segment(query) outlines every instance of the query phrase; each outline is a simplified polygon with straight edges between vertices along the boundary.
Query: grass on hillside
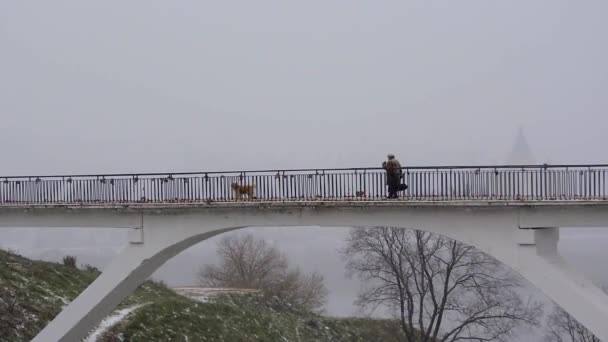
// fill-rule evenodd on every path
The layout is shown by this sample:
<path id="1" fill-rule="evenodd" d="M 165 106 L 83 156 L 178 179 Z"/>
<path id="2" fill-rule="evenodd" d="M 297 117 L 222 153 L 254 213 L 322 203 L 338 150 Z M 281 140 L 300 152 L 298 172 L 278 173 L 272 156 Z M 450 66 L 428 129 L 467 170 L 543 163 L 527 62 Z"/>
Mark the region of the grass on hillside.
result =
<path id="1" fill-rule="evenodd" d="M 96 268 L 88 266 L 81 269 L 70 267 L 57 263 L 31 260 L 9 251 L 0 250 L 0 337 L 1 342 L 29 341 L 43 328 L 70 302 L 74 299 L 91 283 L 95 280 L 100 273 Z M 179 296 L 161 284 L 146 282 L 121 304 L 120 307 L 130 306 L 138 303 L 153 302 L 161 298 L 175 297 Z"/>
<path id="2" fill-rule="evenodd" d="M 348 319 L 326 318 L 295 307 L 276 298 L 269 298 L 257 294 L 221 295 L 204 304 L 179 295 L 160 283 L 146 282 L 122 303 L 118 309 L 146 303 L 104 334 L 98 341 L 108 342 L 198 341 L 345 341 L 403 341 L 397 321 L 385 320 L 374 320 L 359 318 Z M 0 340 L 4 342 L 29 341 L 100 274 L 93 266 L 80 269 L 56 263 L 30 260 L 14 253 L 0 250 Z"/>
<path id="3" fill-rule="evenodd" d="M 268 298 L 258 294 L 233 294 L 214 297 L 210 302 L 202 303 L 185 298 L 174 298 L 162 299 L 139 309 L 104 335 L 100 341 L 106 342 L 129 341 L 173 341 L 177 342 L 196 341 L 233 341 L 237 342 L 254 341 L 368 341 L 403 341 L 398 322 L 389 320 L 351 319 L 326 318 L 296 308 L 275 298 Z"/>

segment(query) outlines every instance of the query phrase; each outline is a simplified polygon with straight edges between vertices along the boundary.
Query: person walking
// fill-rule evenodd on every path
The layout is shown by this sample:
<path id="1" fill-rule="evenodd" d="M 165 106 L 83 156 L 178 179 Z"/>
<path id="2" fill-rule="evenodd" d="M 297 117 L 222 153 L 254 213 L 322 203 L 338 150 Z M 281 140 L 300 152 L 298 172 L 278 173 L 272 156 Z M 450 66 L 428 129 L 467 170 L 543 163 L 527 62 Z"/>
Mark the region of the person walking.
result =
<path id="1" fill-rule="evenodd" d="M 388 199 L 398 198 L 398 191 L 400 190 L 400 186 L 402 174 L 402 170 L 400 162 L 397 160 L 393 154 L 388 154 L 387 157 L 388 160 L 383 162 L 382 165 L 383 168 L 386 172 L 387 177 L 388 193 Z"/>

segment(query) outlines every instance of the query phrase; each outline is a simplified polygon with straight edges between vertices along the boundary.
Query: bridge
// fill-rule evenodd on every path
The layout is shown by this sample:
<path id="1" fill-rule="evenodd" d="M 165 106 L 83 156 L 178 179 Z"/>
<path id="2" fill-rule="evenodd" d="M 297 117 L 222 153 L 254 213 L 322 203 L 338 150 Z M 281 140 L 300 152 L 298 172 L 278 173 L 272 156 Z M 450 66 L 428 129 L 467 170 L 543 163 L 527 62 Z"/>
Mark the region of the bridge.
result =
<path id="1" fill-rule="evenodd" d="M 560 227 L 608 227 L 608 165 L 537 165 L 405 167 L 403 181 L 410 186 L 398 199 L 387 199 L 386 180 L 383 170 L 376 168 L 278 170 L 223 172 L 35 176 L 0 177 L 0 227 L 105 227 L 129 229 L 129 244 L 90 286 L 71 303 L 36 337 L 34 341 L 76 341 L 84 337 L 127 296 L 165 262 L 190 246 L 216 235 L 244 227 L 293 226 L 353 227 L 358 226 L 385 226 L 420 229 L 445 236 L 476 247 L 496 258 L 528 280 L 600 338 L 608 342 L 608 297 L 560 258 L 557 249 Z M 252 196 L 240 196 L 232 185 L 246 193 L 252 188 Z"/>

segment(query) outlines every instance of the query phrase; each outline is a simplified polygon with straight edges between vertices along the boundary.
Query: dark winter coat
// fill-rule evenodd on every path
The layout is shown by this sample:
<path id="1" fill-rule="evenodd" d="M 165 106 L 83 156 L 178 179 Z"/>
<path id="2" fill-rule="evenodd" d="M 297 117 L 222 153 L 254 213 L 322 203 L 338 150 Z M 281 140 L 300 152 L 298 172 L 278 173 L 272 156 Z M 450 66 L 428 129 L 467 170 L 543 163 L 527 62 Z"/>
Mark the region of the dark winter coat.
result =
<path id="1" fill-rule="evenodd" d="M 383 162 L 383 167 L 386 171 L 387 175 L 387 185 L 396 184 L 394 183 L 399 184 L 400 182 L 401 177 L 402 173 L 402 170 L 400 162 L 396 159 L 392 159 L 387 162 Z"/>

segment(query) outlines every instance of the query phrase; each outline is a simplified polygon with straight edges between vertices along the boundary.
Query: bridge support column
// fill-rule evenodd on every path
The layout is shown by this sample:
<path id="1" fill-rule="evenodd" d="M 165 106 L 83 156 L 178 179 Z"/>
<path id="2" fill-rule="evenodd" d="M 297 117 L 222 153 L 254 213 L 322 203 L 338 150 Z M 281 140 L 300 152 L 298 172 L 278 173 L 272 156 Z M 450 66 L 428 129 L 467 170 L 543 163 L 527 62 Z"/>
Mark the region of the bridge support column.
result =
<path id="1" fill-rule="evenodd" d="M 160 258 L 151 258 L 159 251 L 142 244 L 130 244 L 116 257 L 97 279 L 72 302 L 31 341 L 38 342 L 47 342 L 56 341 L 67 342 L 78 341 L 85 337 L 101 320 L 107 316 L 130 294 L 162 264 Z"/>
<path id="2" fill-rule="evenodd" d="M 593 333 L 603 341 L 608 341 L 608 296 L 583 275 L 572 268 L 557 252 L 557 247 L 559 236 L 559 228 L 541 228 L 534 229 L 535 245 L 519 245 L 518 250 L 519 255 L 517 265 L 509 265 L 513 268 Z"/>
<path id="3" fill-rule="evenodd" d="M 84 338 L 128 296 L 145 281 L 161 266 L 167 261 L 185 249 L 199 242 L 232 229 L 206 229 L 199 229 L 199 234 L 193 236 L 189 230 L 173 229 L 151 225 L 145 228 L 146 232 L 151 234 L 146 235 L 145 240 L 141 228 L 134 232 L 130 243 L 110 264 L 94 282 L 90 285 L 39 333 L 31 342 L 68 342 L 79 341 Z M 156 234 L 160 232 L 174 232 L 170 234 Z"/>

